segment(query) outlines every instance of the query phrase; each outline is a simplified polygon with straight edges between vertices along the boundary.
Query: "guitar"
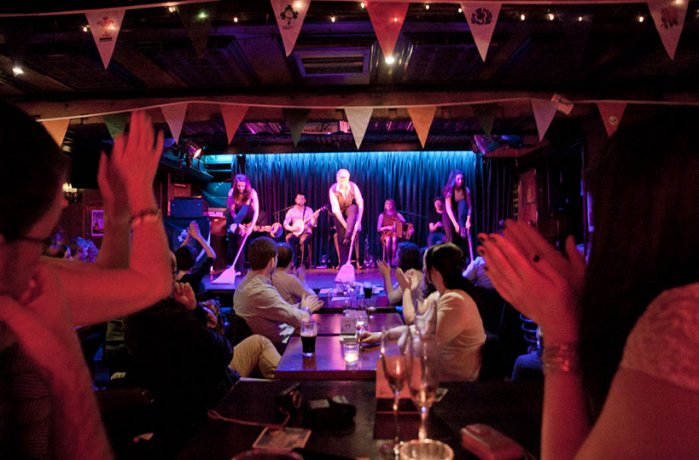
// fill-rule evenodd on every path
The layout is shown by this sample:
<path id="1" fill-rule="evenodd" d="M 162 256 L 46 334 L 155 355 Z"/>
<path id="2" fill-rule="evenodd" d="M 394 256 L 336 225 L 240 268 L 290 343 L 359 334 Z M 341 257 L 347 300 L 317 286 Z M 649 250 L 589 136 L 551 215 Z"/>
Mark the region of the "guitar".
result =
<path id="1" fill-rule="evenodd" d="M 281 223 L 277 222 L 270 225 L 255 225 L 252 230 L 252 232 L 263 232 L 268 233 L 271 238 L 277 239 L 281 237 L 283 233 L 283 227 Z M 246 233 L 250 225 L 251 224 L 240 224 L 237 229 L 241 235 Z M 235 224 L 231 224 L 230 232 L 234 232 L 236 230 L 234 227 Z"/>
<path id="2" fill-rule="evenodd" d="M 295 219 L 291 225 L 294 228 L 291 232 L 294 236 L 299 237 L 303 234 L 306 229 L 306 227 L 310 221 L 318 216 L 321 211 L 327 210 L 328 206 L 329 205 L 325 205 L 315 211 L 308 217 L 304 219 Z"/>

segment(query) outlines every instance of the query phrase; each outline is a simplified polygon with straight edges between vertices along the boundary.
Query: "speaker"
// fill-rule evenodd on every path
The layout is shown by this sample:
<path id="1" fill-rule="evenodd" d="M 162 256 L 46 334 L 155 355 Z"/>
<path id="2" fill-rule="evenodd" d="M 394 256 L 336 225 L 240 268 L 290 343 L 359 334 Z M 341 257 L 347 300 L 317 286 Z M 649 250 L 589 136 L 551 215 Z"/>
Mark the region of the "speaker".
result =
<path id="1" fill-rule="evenodd" d="M 177 197 L 172 200 L 170 206 L 170 216 L 177 218 L 199 218 L 204 216 L 204 212 L 208 211 L 208 206 L 206 202 L 203 198 L 191 197 Z"/>

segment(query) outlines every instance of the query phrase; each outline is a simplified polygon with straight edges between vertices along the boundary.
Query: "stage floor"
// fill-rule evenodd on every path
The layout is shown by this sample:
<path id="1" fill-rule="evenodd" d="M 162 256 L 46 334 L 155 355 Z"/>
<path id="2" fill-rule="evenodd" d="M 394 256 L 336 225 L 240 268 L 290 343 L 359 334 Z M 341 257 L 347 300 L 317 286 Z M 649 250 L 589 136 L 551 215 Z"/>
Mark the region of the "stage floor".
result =
<path id="1" fill-rule="evenodd" d="M 305 271 L 305 283 L 312 289 L 318 291 L 321 289 L 334 287 L 335 283 L 334 280 L 339 270 L 330 268 L 312 268 Z M 355 270 L 355 275 L 357 283 L 370 283 L 376 286 L 383 287 L 383 280 L 379 271 L 377 268 L 365 268 L 367 269 Z M 244 276 L 236 277 L 235 283 L 212 283 L 212 279 L 206 278 L 202 281 L 207 292 L 233 292 Z"/>

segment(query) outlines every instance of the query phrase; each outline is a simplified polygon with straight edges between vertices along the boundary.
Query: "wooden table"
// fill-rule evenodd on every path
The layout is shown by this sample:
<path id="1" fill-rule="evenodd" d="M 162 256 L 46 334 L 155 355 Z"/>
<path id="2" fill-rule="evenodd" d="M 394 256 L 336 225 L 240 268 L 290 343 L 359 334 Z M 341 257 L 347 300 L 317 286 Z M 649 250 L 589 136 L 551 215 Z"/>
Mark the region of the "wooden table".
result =
<path id="1" fill-rule="evenodd" d="M 320 294 L 319 296 L 323 302 L 323 307 L 317 311 L 323 313 L 337 313 L 349 308 L 352 308 L 352 302 L 350 298 L 337 297 Z M 386 295 L 380 294 L 382 295 L 373 295 L 370 299 L 358 298 L 359 303 L 363 303 L 365 307 L 370 306 L 374 308 L 376 312 L 395 312 L 396 308 L 388 304 L 388 299 Z"/>
<path id="2" fill-rule="evenodd" d="M 403 325 L 403 320 L 401 314 L 395 313 L 377 313 L 367 314 L 367 321 L 366 330 L 372 332 L 380 332 L 384 328 L 389 329 L 396 326 Z M 317 322 L 319 336 L 330 335 L 339 335 L 341 332 L 341 322 L 343 317 L 343 313 L 317 313 L 312 314 L 312 318 Z"/>
<path id="3" fill-rule="evenodd" d="M 355 366 L 349 367 L 345 364 L 342 352 L 340 337 L 336 336 L 318 336 L 316 340 L 316 352 L 314 357 L 305 359 L 302 355 L 302 346 L 300 337 L 292 337 L 280 361 L 275 373 L 275 379 L 292 380 L 374 380 L 376 372 L 376 365 L 380 355 L 380 346 L 360 347 L 359 360 Z"/>
<path id="4" fill-rule="evenodd" d="M 428 437 L 448 443 L 454 450 L 455 459 L 476 459 L 460 446 L 460 428 L 469 423 L 486 423 L 510 436 L 538 457 L 540 436 L 542 397 L 542 385 L 537 383 L 489 382 L 449 382 L 442 385 L 448 390 L 444 399 L 434 404 L 428 422 Z M 344 396 L 357 408 L 352 427 L 324 426 L 312 426 L 301 412 L 290 420 L 290 426 L 302 426 L 313 429 L 305 450 L 301 453 L 305 459 L 335 459 L 378 458 L 377 445 L 384 439 L 390 439 L 394 432 L 393 418 L 391 414 L 375 414 L 376 404 L 373 382 L 351 381 L 302 381 L 300 387 L 305 401 L 329 398 L 339 395 Z M 256 426 L 250 426 L 207 420 L 179 453 L 177 459 L 228 460 L 235 455 L 250 448 L 263 428 Z M 239 381 L 219 404 L 216 409 L 224 416 L 266 423 L 280 423 L 284 417 L 276 408 L 274 397 L 291 382 L 275 381 Z M 402 440 L 417 438 L 418 414 L 401 414 L 399 421 Z"/>

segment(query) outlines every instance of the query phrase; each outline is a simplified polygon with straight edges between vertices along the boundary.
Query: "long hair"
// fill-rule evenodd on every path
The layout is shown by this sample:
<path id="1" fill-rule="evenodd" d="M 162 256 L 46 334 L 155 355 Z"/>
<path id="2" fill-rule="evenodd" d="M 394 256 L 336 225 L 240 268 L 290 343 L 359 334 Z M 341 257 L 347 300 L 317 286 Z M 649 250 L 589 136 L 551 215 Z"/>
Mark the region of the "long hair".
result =
<path id="1" fill-rule="evenodd" d="M 443 190 L 443 194 L 445 197 L 449 195 L 453 195 L 454 190 L 456 187 L 456 177 L 460 174 L 464 180 L 462 185 L 460 189 L 465 191 L 466 187 L 465 182 L 465 175 L 463 171 L 457 169 L 451 171 L 448 177 L 447 183 L 445 185 Z"/>
<path id="2" fill-rule="evenodd" d="M 3 121 L 0 131 L 0 233 L 9 241 L 25 235 L 51 206 L 61 183 L 65 178 L 69 163 L 68 157 L 62 152 L 43 126 L 21 110 L 5 102 L 0 101 L 0 117 Z"/>
<path id="3" fill-rule="evenodd" d="M 446 288 L 451 290 L 458 289 L 463 291 L 473 298 L 477 304 L 479 295 L 478 296 L 477 290 L 473 284 L 462 276 L 465 265 L 465 260 L 463 251 L 456 245 L 452 243 L 445 243 L 430 247 L 425 253 L 424 260 L 425 271 L 428 275 L 432 268 L 436 269 L 441 275 Z"/>
<path id="4" fill-rule="evenodd" d="M 595 230 L 592 241 L 592 249 L 580 306 L 581 367 L 591 420 L 596 420 L 607 396 L 612 379 L 618 368 L 628 335 L 651 301 L 665 290 L 699 281 L 699 239 L 697 235 L 699 220 L 699 144 L 695 137 L 699 109 L 652 109 L 651 118 L 620 126 L 606 154 L 601 155 L 599 164 L 590 173 Z"/>
<path id="5" fill-rule="evenodd" d="M 242 174 L 236 174 L 233 178 L 232 183 L 233 193 L 232 198 L 234 202 L 239 203 L 244 203 L 248 201 L 250 197 L 251 191 L 251 184 L 249 179 L 246 175 Z M 245 182 L 245 188 L 243 192 L 239 192 L 236 186 L 238 182 Z"/>

